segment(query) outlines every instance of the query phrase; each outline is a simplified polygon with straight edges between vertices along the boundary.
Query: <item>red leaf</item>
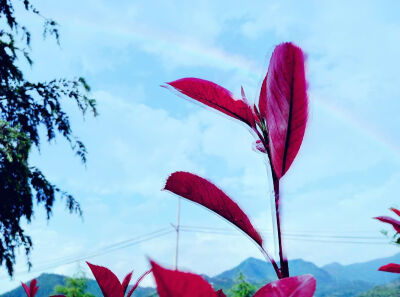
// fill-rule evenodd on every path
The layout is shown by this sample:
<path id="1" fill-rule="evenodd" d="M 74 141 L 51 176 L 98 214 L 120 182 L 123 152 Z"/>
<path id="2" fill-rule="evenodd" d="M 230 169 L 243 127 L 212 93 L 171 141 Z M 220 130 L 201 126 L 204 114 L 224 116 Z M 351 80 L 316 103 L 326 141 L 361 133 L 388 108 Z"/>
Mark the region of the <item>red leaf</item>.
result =
<path id="1" fill-rule="evenodd" d="M 26 284 L 22 282 L 21 283 L 22 287 L 23 287 L 25 292 L 27 296 L 27 297 L 31 297 L 30 290 Z"/>
<path id="2" fill-rule="evenodd" d="M 210 81 L 196 78 L 184 78 L 166 84 L 171 86 L 178 91 L 183 94 L 206 105 L 243 122 L 252 127 L 255 127 L 255 120 L 253 112 L 250 106 L 244 101 L 239 99 L 235 100 L 231 92 L 224 88 Z"/>
<path id="3" fill-rule="evenodd" d="M 216 291 L 217 297 L 226 297 L 226 296 L 221 288 L 220 290 Z"/>
<path id="4" fill-rule="evenodd" d="M 300 276 L 290 277 L 281 279 L 277 281 L 270 283 L 258 290 L 253 297 L 312 297 L 315 291 L 316 287 L 316 282 L 315 278 L 311 275 L 302 275 Z"/>
<path id="5" fill-rule="evenodd" d="M 260 113 L 266 118 L 273 168 L 276 175 L 279 179 L 286 173 L 296 156 L 301 145 L 304 136 L 308 114 L 308 101 L 307 96 L 303 53 L 301 49 L 291 43 L 284 43 L 277 46 L 272 55 L 269 66 L 267 75 L 262 85 L 259 105 Z"/>
<path id="6" fill-rule="evenodd" d="M 400 265 L 398 264 L 391 263 L 386 265 L 385 265 L 379 268 L 378 270 L 381 271 L 395 273 L 400 273 Z"/>
<path id="7" fill-rule="evenodd" d="M 267 118 L 267 85 L 268 71 L 262 83 L 260 92 L 258 105 L 259 111 L 262 117 L 265 119 Z"/>
<path id="8" fill-rule="evenodd" d="M 147 271 L 141 276 L 139 278 L 135 284 L 128 293 L 127 296 L 128 297 L 130 297 L 137 288 L 142 280 L 143 280 L 145 276 L 146 276 L 152 272 L 152 269 L 151 269 Z"/>
<path id="9" fill-rule="evenodd" d="M 400 210 L 399 210 L 395 208 L 390 208 L 391 212 L 392 211 L 399 216 L 400 216 Z"/>
<path id="10" fill-rule="evenodd" d="M 30 297 L 35 297 L 35 296 L 37 292 L 39 287 L 37 285 L 37 280 L 35 279 L 33 279 L 30 284 Z"/>
<path id="11" fill-rule="evenodd" d="M 130 273 L 126 275 L 123 281 L 121 287 L 122 285 L 122 289 L 124 295 L 126 291 L 129 284 L 131 280 L 132 274 L 134 272 L 130 272 Z"/>
<path id="12" fill-rule="evenodd" d="M 169 270 L 164 268 L 160 266 L 151 260 L 151 264 L 157 288 L 157 291 L 160 297 L 218 297 L 218 296 L 211 286 L 200 276 L 195 274 L 189 273 L 185 273 L 180 271 L 174 270 Z"/>
<path id="13" fill-rule="evenodd" d="M 257 141 L 253 143 L 253 150 L 266 154 L 264 153 L 268 153 L 267 152 L 261 140 L 255 140 Z"/>
<path id="14" fill-rule="evenodd" d="M 262 247 L 262 239 L 258 232 L 255 229 L 246 215 L 236 203 L 221 190 L 209 181 L 191 173 L 185 172 L 174 172 L 168 179 L 165 186 L 165 189 L 176 194 L 201 205 L 207 208 L 221 216 L 236 226 L 243 231 L 259 245 Z"/>
<path id="15" fill-rule="evenodd" d="M 21 282 L 23 288 L 27 296 L 28 297 L 35 297 L 35 296 L 37 292 L 39 287 L 38 288 L 36 279 L 34 279 L 30 281 L 29 288 L 25 283 Z"/>
<path id="16" fill-rule="evenodd" d="M 116 275 L 108 269 L 104 267 L 91 264 L 91 263 L 87 262 L 87 263 L 93 274 L 102 292 L 104 297 L 123 297 L 124 295 L 122 288 L 122 286 L 119 281 Z"/>
<path id="17" fill-rule="evenodd" d="M 400 221 L 394 219 L 390 217 L 384 216 L 379 216 L 381 217 L 376 217 L 374 218 L 385 223 L 391 224 L 396 231 L 396 232 L 400 233 Z"/>

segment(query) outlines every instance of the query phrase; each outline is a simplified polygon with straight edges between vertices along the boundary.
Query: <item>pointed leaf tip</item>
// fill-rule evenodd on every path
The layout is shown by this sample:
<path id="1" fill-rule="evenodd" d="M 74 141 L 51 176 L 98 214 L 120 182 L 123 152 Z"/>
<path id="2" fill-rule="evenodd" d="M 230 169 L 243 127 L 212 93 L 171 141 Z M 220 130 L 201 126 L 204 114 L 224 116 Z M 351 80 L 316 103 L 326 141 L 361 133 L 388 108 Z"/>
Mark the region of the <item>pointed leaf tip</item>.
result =
<path id="1" fill-rule="evenodd" d="M 400 264 L 397 264 L 391 263 L 380 267 L 378 270 L 380 271 L 394 273 L 400 273 Z"/>
<path id="2" fill-rule="evenodd" d="M 315 278 L 311 275 L 303 275 L 299 276 L 284 278 L 274 282 L 272 282 L 263 287 L 256 292 L 253 297 L 313 297 L 316 287 L 316 282 Z"/>
<path id="3" fill-rule="evenodd" d="M 266 119 L 271 153 L 271 162 L 276 175 L 279 179 L 287 172 L 295 158 L 300 148 L 305 132 L 308 115 L 308 109 L 307 86 L 305 77 L 304 54 L 300 48 L 291 43 L 283 43 L 276 47 L 271 57 L 268 72 L 262 84 L 259 102 L 259 107 L 261 115 Z"/>
<path id="4" fill-rule="evenodd" d="M 167 180 L 165 187 L 165 189 L 180 196 L 205 207 L 224 218 L 236 226 L 244 232 L 251 238 L 261 247 L 263 243 L 260 235 L 253 226 L 247 216 L 237 204 L 219 188 L 209 181 L 197 175 L 187 172 L 174 172 Z"/>
<path id="5" fill-rule="evenodd" d="M 400 216 L 400 210 L 395 208 L 391 208 L 389 209 L 397 215 Z"/>
<path id="6" fill-rule="evenodd" d="M 251 127 L 255 127 L 255 120 L 253 112 L 250 106 L 243 100 L 238 100 L 234 99 L 232 93 L 226 89 L 210 81 L 197 78 L 183 78 L 166 84 L 170 86 L 179 92 L 197 101 L 245 123 Z"/>
<path id="7" fill-rule="evenodd" d="M 150 261 L 153 271 L 158 293 L 160 297 L 172 297 L 170 296 L 179 297 L 216 297 L 221 296 L 216 293 L 211 286 L 200 276 L 195 274 L 183 272 L 176 270 L 169 270 L 162 267 L 153 261 Z"/>
<path id="8" fill-rule="evenodd" d="M 152 272 L 152 269 L 151 269 L 147 271 L 140 276 L 134 285 L 128 293 L 126 297 L 130 297 L 137 288 L 141 282 L 146 276 Z"/>
<path id="9" fill-rule="evenodd" d="M 386 223 L 391 224 L 396 231 L 396 232 L 400 233 L 400 221 L 397 220 L 393 218 L 386 216 L 379 216 L 374 218 L 382 222 Z"/>
<path id="10" fill-rule="evenodd" d="M 95 265 L 88 262 L 87 263 L 95 278 L 102 292 L 104 297 L 123 297 L 124 294 L 121 283 L 119 281 L 116 275 L 107 268 L 102 266 Z"/>
<path id="11" fill-rule="evenodd" d="M 31 297 L 30 290 L 26 284 L 22 282 L 21 283 L 21 284 L 27 296 L 27 297 Z"/>
<path id="12" fill-rule="evenodd" d="M 126 291 L 130 282 L 132 277 L 133 271 L 129 273 L 125 276 L 125 277 L 121 285 L 122 286 L 122 290 L 125 295 L 125 293 Z"/>

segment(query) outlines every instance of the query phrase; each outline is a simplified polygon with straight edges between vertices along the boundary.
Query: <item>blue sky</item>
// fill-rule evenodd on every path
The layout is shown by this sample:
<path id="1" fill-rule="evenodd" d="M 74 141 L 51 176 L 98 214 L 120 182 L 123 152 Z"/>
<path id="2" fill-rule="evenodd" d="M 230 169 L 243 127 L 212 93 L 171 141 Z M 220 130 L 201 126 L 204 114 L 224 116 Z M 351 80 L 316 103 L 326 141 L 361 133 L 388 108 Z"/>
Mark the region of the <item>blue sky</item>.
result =
<path id="1" fill-rule="evenodd" d="M 39 35 L 32 43 L 35 66 L 26 73 L 33 79 L 50 79 L 54 77 L 81 75 L 87 79 L 98 102 L 99 117 L 81 120 L 72 104 L 66 103 L 65 108 L 70 111 L 75 133 L 85 141 L 89 152 L 87 167 L 82 166 L 60 137 L 52 145 L 42 144 L 40 153 L 34 152 L 30 163 L 39 166 L 52 181 L 76 196 L 84 210 L 84 221 L 67 213 L 62 202 L 57 203 L 53 217 L 48 223 L 41 208 L 37 211 L 33 223 L 25 228 L 34 238 L 33 270 L 27 274 L 22 251 L 17 264 L 15 279 L 10 281 L 3 269 L 0 273 L 0 292 L 4 292 L 45 271 L 73 275 L 78 269 L 78 263 L 61 264 L 102 251 L 109 245 L 165 228 L 172 231 L 170 224 L 175 221 L 177 199 L 169 193 L 160 191 L 168 174 L 177 170 L 191 171 L 211 179 L 235 199 L 251 217 L 255 225 L 265 231 L 264 237 L 269 249 L 273 249 L 269 203 L 270 190 L 263 156 L 251 150 L 252 136 L 241 125 L 179 97 L 159 86 L 165 82 L 188 76 L 209 79 L 224 86 L 239 96 L 241 85 L 252 102 L 256 98 L 274 46 L 287 40 L 300 45 L 307 54 L 307 75 L 309 83 L 310 117 L 305 139 L 299 154 L 283 182 L 284 229 L 288 235 L 286 245 L 289 258 L 301 258 L 323 265 L 331 262 L 350 263 L 391 255 L 399 249 L 386 243 L 378 231 L 386 227 L 370 218 L 388 213 L 388 207 L 399 206 L 398 189 L 400 177 L 399 98 L 400 39 L 399 2 L 350 1 L 253 1 L 245 4 L 241 1 L 89 1 L 44 1 L 37 3 L 43 14 L 54 17 L 61 25 L 61 48 L 50 40 L 42 42 Z M 180 267 L 200 273 L 215 274 L 233 266 L 249 256 L 261 257 L 257 248 L 233 227 L 198 206 L 182 202 L 182 225 L 224 229 L 225 234 L 183 232 L 181 240 Z M 138 274 L 146 269 L 148 256 L 170 267 L 173 262 L 175 236 L 170 234 L 89 259 L 92 263 L 108 266 L 121 277 L 133 268 Z M 369 237 L 366 244 L 348 243 L 358 236 Z M 26 22 L 39 30 L 39 22 L 26 15 Z"/>

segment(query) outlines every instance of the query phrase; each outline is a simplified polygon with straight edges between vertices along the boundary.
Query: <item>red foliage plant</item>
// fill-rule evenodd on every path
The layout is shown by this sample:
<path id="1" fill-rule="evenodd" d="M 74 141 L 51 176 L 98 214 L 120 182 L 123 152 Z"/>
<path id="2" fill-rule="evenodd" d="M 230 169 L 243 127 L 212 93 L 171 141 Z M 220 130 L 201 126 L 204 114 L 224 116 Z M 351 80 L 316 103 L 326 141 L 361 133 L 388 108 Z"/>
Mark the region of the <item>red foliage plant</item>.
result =
<path id="1" fill-rule="evenodd" d="M 267 74 L 262 84 L 258 104 L 252 106 L 248 103 L 242 87 L 240 99 L 235 99 L 231 92 L 213 82 L 196 78 L 185 78 L 168 83 L 169 87 L 205 105 L 246 124 L 256 138 L 254 148 L 268 156 L 273 181 L 277 236 L 279 245 L 279 267 L 263 246 L 263 240 L 243 210 L 227 195 L 215 185 L 206 179 L 188 172 L 176 172 L 170 175 L 165 185 L 165 189 L 195 203 L 202 205 L 228 221 L 245 233 L 259 246 L 261 251 L 271 262 L 279 280 L 265 285 L 255 293 L 254 297 L 312 297 L 317 283 L 312 275 L 289 277 L 289 269 L 282 242 L 280 220 L 280 181 L 289 169 L 300 148 L 306 128 L 308 104 L 304 65 L 304 56 L 302 50 L 291 43 L 284 43 L 277 46 L 272 54 Z M 144 276 L 153 271 L 159 297 L 226 297 L 222 290 L 216 291 L 199 275 L 164 268 L 150 260 L 152 269 L 145 273 L 127 293 L 128 286 L 132 276 L 132 272 L 127 275 L 122 282 L 107 268 L 88 263 L 104 297 L 130 297 Z M 23 284 L 28 297 L 33 297 L 37 290 L 36 281 L 32 281 L 30 288 Z M 390 221 L 394 227 L 397 222 Z"/>
<path id="2" fill-rule="evenodd" d="M 135 284 L 129 291 L 127 294 L 126 293 L 129 284 L 131 280 L 133 272 L 128 273 L 123 280 L 121 284 L 116 275 L 106 267 L 94 265 L 88 262 L 87 263 L 93 274 L 99 286 L 104 297 L 124 297 L 126 295 L 126 297 L 130 297 L 136 289 L 145 276 L 149 274 L 152 271 L 150 270 L 146 272 L 139 278 Z"/>
<path id="3" fill-rule="evenodd" d="M 382 222 L 389 224 L 394 228 L 397 233 L 400 233 L 400 221 L 390 217 L 386 216 L 380 216 L 374 218 Z M 400 273 L 400 264 L 398 264 L 390 263 L 379 268 L 379 272 L 380 271 L 395 273 Z M 395 208 L 390 208 L 390 210 L 394 212 L 396 215 L 400 216 L 400 210 L 399 210 Z"/>
<path id="4" fill-rule="evenodd" d="M 201 276 L 195 274 L 182 272 L 175 270 L 169 270 L 164 268 L 152 261 L 151 262 L 153 273 L 157 286 L 157 290 L 160 297 L 226 297 L 222 290 L 215 291 Z M 304 275 L 300 276 L 284 278 L 266 285 L 259 289 L 252 297 L 312 297 L 316 288 L 316 280 L 310 275 Z"/>
<path id="5" fill-rule="evenodd" d="M 21 284 L 27 296 L 28 297 L 35 297 L 39 288 L 37 285 L 37 281 L 38 280 L 34 279 L 30 281 L 29 288 L 25 283 L 21 282 Z M 66 297 L 63 295 L 54 295 L 50 297 Z"/>
<path id="6" fill-rule="evenodd" d="M 263 252 L 272 263 L 278 278 L 289 277 L 289 271 L 288 262 L 284 251 L 281 233 L 280 198 L 280 181 L 289 169 L 299 151 L 305 132 L 308 114 L 308 108 L 307 85 L 305 77 L 304 54 L 300 48 L 291 43 L 283 43 L 276 47 L 271 57 L 267 73 L 261 87 L 258 104 L 252 106 L 248 103 L 242 87 L 241 94 L 242 99 L 235 99 L 231 92 L 212 82 L 197 78 L 184 78 L 168 83 L 166 87 L 171 88 L 188 97 L 204 104 L 246 124 L 256 138 L 254 148 L 267 155 L 271 169 L 274 192 L 276 225 L 279 253 L 279 268 L 274 259 L 262 248 Z M 201 204 L 223 217 L 238 227 L 262 247 L 262 241 L 247 217 L 229 197 L 209 181 L 190 173 L 176 172 L 168 178 L 165 189 L 194 202 Z"/>

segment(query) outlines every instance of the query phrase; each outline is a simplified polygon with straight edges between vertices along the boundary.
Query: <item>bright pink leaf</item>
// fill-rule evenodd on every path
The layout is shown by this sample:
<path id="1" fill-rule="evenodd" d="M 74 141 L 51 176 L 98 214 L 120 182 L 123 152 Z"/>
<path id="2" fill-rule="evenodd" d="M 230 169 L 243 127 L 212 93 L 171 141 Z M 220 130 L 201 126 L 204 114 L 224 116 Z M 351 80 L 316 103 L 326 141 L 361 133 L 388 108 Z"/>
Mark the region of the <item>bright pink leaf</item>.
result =
<path id="1" fill-rule="evenodd" d="M 390 208 L 391 212 L 392 211 L 399 216 L 400 216 L 400 210 L 399 210 L 395 208 Z"/>
<path id="2" fill-rule="evenodd" d="M 312 297 L 315 291 L 316 287 L 316 282 L 315 278 L 311 275 L 302 275 L 300 276 L 290 277 L 281 279 L 277 281 L 270 283 L 258 290 L 253 297 Z"/>
<path id="3" fill-rule="evenodd" d="M 252 127 L 255 127 L 255 120 L 253 112 L 250 106 L 245 101 L 238 99 L 239 100 L 234 99 L 232 93 L 226 89 L 210 81 L 196 78 L 184 78 L 166 84 L 183 94 L 223 113 L 241 121 Z"/>
<path id="4" fill-rule="evenodd" d="M 141 276 L 139 278 L 137 281 L 128 293 L 127 296 L 128 297 L 130 297 L 137 288 L 142 280 L 149 274 L 152 272 L 152 269 L 151 269 L 147 271 Z"/>
<path id="5" fill-rule="evenodd" d="M 386 265 L 385 265 L 379 268 L 379 272 L 380 271 L 395 273 L 400 273 L 400 265 L 398 264 L 391 263 Z"/>
<path id="6" fill-rule="evenodd" d="M 134 272 L 130 272 L 130 273 L 126 275 L 121 285 L 122 287 L 123 294 L 125 294 L 126 291 L 131 280 L 132 276 L 132 273 Z"/>
<path id="7" fill-rule="evenodd" d="M 165 186 L 165 189 L 176 194 L 201 205 L 207 208 L 221 216 L 236 226 L 243 231 L 258 244 L 262 247 L 262 239 L 258 232 L 255 229 L 247 216 L 236 203 L 214 184 L 207 180 L 194 174 L 186 172 L 174 172 L 168 179 Z"/>
<path id="8" fill-rule="evenodd" d="M 164 268 L 160 266 L 151 260 L 151 264 L 157 288 L 157 291 L 160 297 L 216 297 L 218 296 L 211 286 L 200 276 L 195 274 L 182 272 L 175 270 L 169 270 Z"/>
<path id="9" fill-rule="evenodd" d="M 123 297 L 124 294 L 121 283 L 119 281 L 116 275 L 108 269 L 104 267 L 91 264 L 91 263 L 87 262 L 87 263 L 93 274 L 102 292 L 104 297 Z"/>
<path id="10" fill-rule="evenodd" d="M 259 104 L 260 112 L 266 119 L 271 153 L 271 160 L 276 177 L 280 178 L 287 172 L 298 152 L 304 136 L 308 114 L 308 109 L 307 86 L 305 78 L 304 57 L 302 50 L 291 43 L 284 43 L 277 46 L 272 55 L 269 66 L 267 75 L 262 85 Z"/>
<path id="11" fill-rule="evenodd" d="M 397 220 L 387 216 L 379 216 L 381 217 L 376 217 L 374 218 L 382 222 L 386 223 L 391 224 L 396 231 L 396 232 L 400 233 L 400 221 Z"/>

